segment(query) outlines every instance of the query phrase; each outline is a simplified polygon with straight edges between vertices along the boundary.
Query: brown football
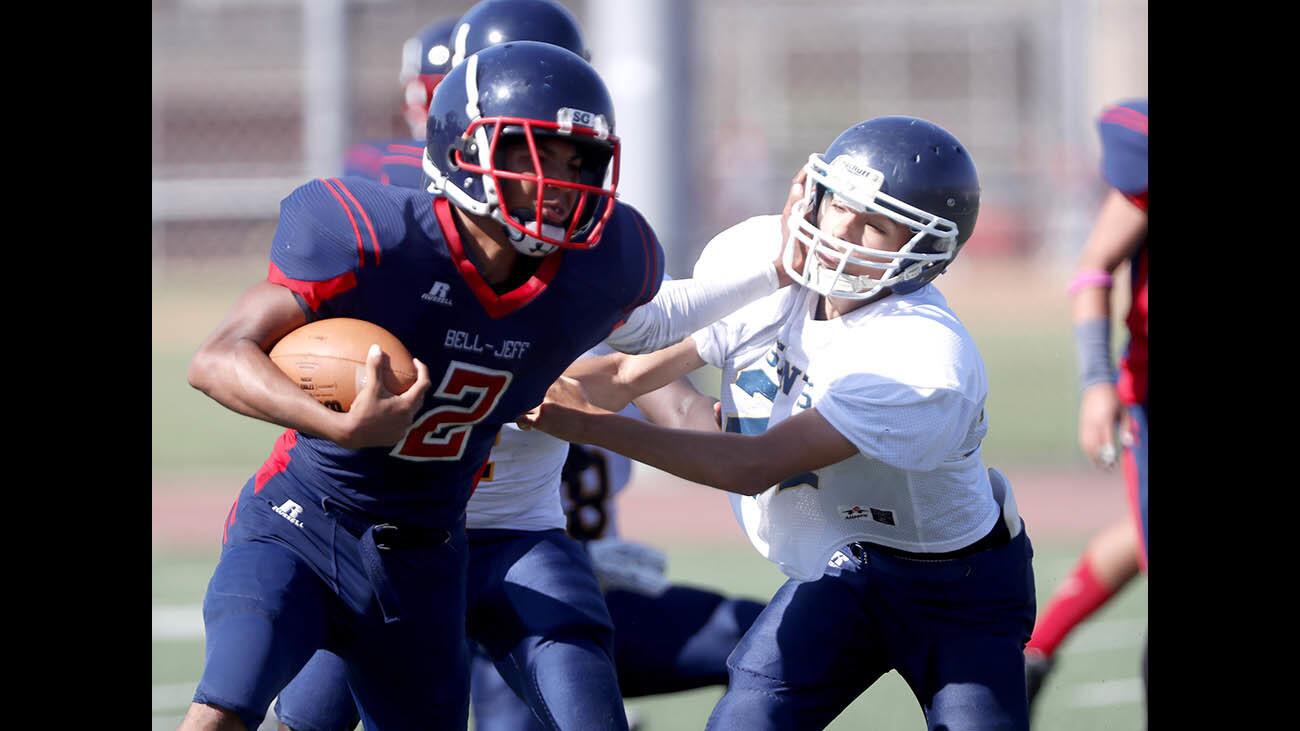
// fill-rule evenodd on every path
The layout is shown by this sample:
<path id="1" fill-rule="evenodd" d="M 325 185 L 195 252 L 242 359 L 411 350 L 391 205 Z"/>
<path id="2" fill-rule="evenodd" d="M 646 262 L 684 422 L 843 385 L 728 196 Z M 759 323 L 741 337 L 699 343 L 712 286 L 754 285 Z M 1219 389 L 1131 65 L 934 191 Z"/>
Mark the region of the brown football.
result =
<path id="1" fill-rule="evenodd" d="M 371 344 L 378 344 L 388 356 L 388 368 L 380 368 L 384 386 L 390 393 L 401 394 L 416 381 L 416 371 L 411 354 L 397 338 L 386 330 L 370 322 L 348 318 L 331 318 L 310 323 L 287 334 L 273 348 L 269 354 L 270 359 L 301 388 L 327 407 L 340 412 L 348 411 L 364 379 L 366 355 Z"/>

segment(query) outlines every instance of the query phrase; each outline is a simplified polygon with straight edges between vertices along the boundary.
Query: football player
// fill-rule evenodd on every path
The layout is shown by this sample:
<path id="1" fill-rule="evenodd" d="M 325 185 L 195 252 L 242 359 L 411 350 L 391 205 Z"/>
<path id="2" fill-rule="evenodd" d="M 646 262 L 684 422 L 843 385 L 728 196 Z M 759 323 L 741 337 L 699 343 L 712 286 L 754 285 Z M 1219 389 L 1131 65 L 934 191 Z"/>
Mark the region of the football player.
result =
<path id="1" fill-rule="evenodd" d="M 1026 684 L 1031 705 L 1052 668 L 1055 649 L 1070 631 L 1107 602 L 1147 565 L 1148 268 L 1147 228 L 1148 186 L 1148 100 L 1135 98 L 1106 107 L 1097 122 L 1102 148 L 1102 175 L 1109 188 L 1069 285 L 1081 387 L 1078 437 L 1080 448 L 1097 466 L 1108 470 L 1119 460 L 1115 440 L 1118 427 L 1124 451 L 1122 461 L 1133 521 L 1108 528 L 1093 539 L 1047 607 L 1026 649 Z M 1112 275 L 1126 260 L 1129 264 L 1130 308 L 1125 321 L 1130 338 L 1116 376 L 1110 345 Z M 1146 645 L 1144 640 L 1142 667 L 1144 685 L 1147 677 Z"/>
<path id="2" fill-rule="evenodd" d="M 568 445 L 542 433 L 525 433 L 508 423 L 502 430 L 466 513 L 470 550 L 469 633 L 481 646 L 473 661 L 473 708 L 476 729 L 542 729 L 540 718 L 564 728 L 581 726 L 621 699 L 596 680 L 609 676 L 590 666 L 608 644 L 611 630 L 624 641 L 614 643 L 618 681 L 626 694 L 641 695 L 726 683 L 725 658 L 762 606 L 689 587 L 669 587 L 663 577 L 662 555 L 650 548 L 617 540 L 614 522 L 602 519 L 613 512 L 612 496 L 627 482 L 630 465 L 624 457 L 611 454 L 594 469 L 574 469 L 582 452 L 566 456 Z M 488 46 L 516 39 L 547 41 L 588 56 L 581 32 L 569 12 L 550 0 L 488 0 L 471 8 L 454 26 L 455 64 Z M 275 713 L 289 729 L 304 731 L 355 727 L 357 720 L 340 658 L 322 650 L 280 694 Z M 611 610 L 607 612 L 590 562 L 576 540 L 601 539 L 591 553 Z M 673 282 L 660 291 L 659 298 L 690 295 L 691 282 Z M 734 286 L 748 301 L 768 291 L 742 281 Z M 615 332 L 614 342 L 633 343 L 626 325 Z M 676 385 L 644 398 L 671 400 Z M 646 621 L 647 617 L 674 616 L 672 627 Z M 715 289 L 737 276 L 730 271 L 708 285 Z M 509 685 L 494 666 L 494 660 L 514 682 Z M 562 508 L 561 465 L 567 474 Z M 579 483 L 603 489 L 588 492 Z"/>
<path id="3" fill-rule="evenodd" d="M 465 507 L 500 427 L 539 401 L 555 375 L 620 325 L 630 351 L 674 343 L 708 305 L 686 295 L 648 308 L 662 278 L 663 251 L 643 216 L 615 199 L 619 154 L 612 104 L 602 80 L 584 59 L 552 44 L 517 42 L 488 48 L 452 70 L 436 90 L 430 109 L 424 171 L 435 178 L 439 195 L 353 178 L 318 179 L 295 190 L 282 204 L 267 280 L 250 288 L 192 358 L 189 382 L 231 410 L 287 427 L 268 460 L 245 485 L 227 517 L 222 554 L 205 595 L 206 666 L 182 728 L 256 728 L 271 700 L 319 648 L 341 656 L 362 719 L 368 728 L 464 728 L 468 718 L 468 680 Z M 377 376 L 385 356 L 373 347 L 365 366 L 365 386 L 348 413 L 326 410 L 274 367 L 266 354 L 280 337 L 312 320 L 341 316 L 371 320 L 396 335 L 417 358 L 418 380 L 404 395 L 387 394 Z M 770 262 L 752 269 L 763 290 L 777 280 Z M 616 718 L 598 718 L 598 725 L 616 728 L 623 724 L 621 703 Z"/>
<path id="4" fill-rule="evenodd" d="M 399 80 L 403 96 L 402 115 L 410 130 L 410 138 L 369 140 L 352 146 L 345 153 L 344 175 L 355 175 L 402 187 L 415 188 L 427 185 L 422 169 L 422 156 L 425 142 L 427 113 L 435 89 L 452 67 L 474 52 L 488 46 L 515 40 L 540 41 L 563 47 L 589 60 L 590 56 L 573 16 L 562 6 L 551 0 L 486 0 L 475 5 L 463 16 L 438 19 L 426 25 L 403 44 Z"/>
<path id="5" fill-rule="evenodd" d="M 428 109 L 435 89 L 452 67 L 451 32 L 458 19 L 451 17 L 433 21 L 422 28 L 403 44 L 399 80 L 403 95 L 402 115 L 410 130 L 410 138 L 369 140 L 355 144 L 345 152 L 344 175 L 365 177 L 386 184 L 415 189 L 423 187 L 424 179 L 422 164 Z"/>
<path id="6" fill-rule="evenodd" d="M 788 221 L 787 271 L 799 284 L 758 301 L 656 355 L 624 359 L 610 372 L 581 360 L 548 393 L 547 401 L 519 421 L 569 441 L 597 444 L 672 473 L 730 492 L 737 517 L 756 549 L 789 576 L 729 657 L 730 684 L 708 722 L 711 729 L 811 729 L 824 727 L 887 670 L 896 669 L 917 696 L 931 729 L 1026 729 L 1023 649 L 1035 616 L 1032 549 L 1005 479 L 983 465 L 980 445 L 988 429 L 986 373 L 976 345 L 932 282 L 957 255 L 976 225 L 980 192 L 976 169 L 966 148 L 952 134 L 923 119 L 897 116 L 872 119 L 847 129 L 807 164 L 806 196 Z M 722 369 L 723 430 L 672 429 L 618 416 L 588 402 L 611 406 L 706 362 Z M 712 240 L 695 269 L 696 278 L 781 248 L 781 218 L 767 215 L 742 222 Z"/>

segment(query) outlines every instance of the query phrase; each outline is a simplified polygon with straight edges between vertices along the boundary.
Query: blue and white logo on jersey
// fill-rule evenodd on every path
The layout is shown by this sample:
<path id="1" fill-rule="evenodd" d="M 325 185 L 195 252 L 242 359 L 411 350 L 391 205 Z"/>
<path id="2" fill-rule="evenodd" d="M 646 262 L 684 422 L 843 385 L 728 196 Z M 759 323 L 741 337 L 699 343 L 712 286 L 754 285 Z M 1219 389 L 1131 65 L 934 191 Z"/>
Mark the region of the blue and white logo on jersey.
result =
<path id="1" fill-rule="evenodd" d="M 434 283 L 430 291 L 420 296 L 422 300 L 435 303 L 440 305 L 449 306 L 453 304 L 449 296 L 450 284 L 439 281 Z"/>
<path id="2" fill-rule="evenodd" d="M 291 500 L 286 500 L 281 506 L 273 507 L 273 511 L 280 515 L 293 524 L 300 528 L 304 527 L 302 522 L 297 518 L 302 512 L 302 506 Z"/>

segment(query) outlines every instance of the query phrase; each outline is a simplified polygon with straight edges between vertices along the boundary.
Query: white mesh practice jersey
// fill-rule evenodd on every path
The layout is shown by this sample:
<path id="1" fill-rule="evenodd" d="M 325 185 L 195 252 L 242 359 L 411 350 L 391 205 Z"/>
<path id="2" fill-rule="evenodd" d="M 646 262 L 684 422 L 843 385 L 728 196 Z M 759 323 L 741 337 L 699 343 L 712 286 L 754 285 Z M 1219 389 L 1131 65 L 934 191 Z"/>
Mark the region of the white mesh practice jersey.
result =
<path id="1" fill-rule="evenodd" d="M 848 542 L 864 540 L 912 552 L 945 552 L 965 547 L 990 532 L 1001 511 L 981 459 L 980 444 L 988 425 L 984 409 L 987 381 L 982 360 L 972 339 L 933 284 L 911 294 L 891 296 L 826 322 L 814 319 L 819 296 L 810 290 L 793 286 L 756 302 L 693 336 L 701 357 L 723 370 L 721 396 L 725 428 L 738 433 L 754 433 L 812 407 L 861 451 L 849 460 L 791 478 L 754 497 L 731 496 L 737 518 L 756 549 L 794 579 L 814 580 L 822 575 L 831 556 Z M 768 216 L 748 220 L 715 237 L 696 266 L 696 278 L 745 256 L 769 257 L 780 246 L 779 217 Z"/>

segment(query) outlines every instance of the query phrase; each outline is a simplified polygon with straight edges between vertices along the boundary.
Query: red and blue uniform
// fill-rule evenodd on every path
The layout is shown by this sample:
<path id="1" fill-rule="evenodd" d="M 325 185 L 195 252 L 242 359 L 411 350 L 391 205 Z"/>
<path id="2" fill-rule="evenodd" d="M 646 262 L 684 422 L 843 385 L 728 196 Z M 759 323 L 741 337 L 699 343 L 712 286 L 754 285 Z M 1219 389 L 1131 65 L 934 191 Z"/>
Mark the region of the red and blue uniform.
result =
<path id="1" fill-rule="evenodd" d="M 1125 320 L 1130 338 L 1119 364 L 1117 395 L 1129 410 L 1131 444 L 1125 453 L 1124 468 L 1130 499 L 1141 533 L 1141 557 L 1144 568 L 1147 560 L 1147 500 L 1148 373 L 1148 246 L 1145 237 L 1130 258 L 1131 304 Z M 1145 213 L 1148 209 L 1148 105 L 1146 99 L 1121 102 L 1104 110 L 1098 122 L 1102 145 L 1103 161 L 1102 170 L 1105 180 Z"/>
<path id="2" fill-rule="evenodd" d="M 602 595 L 581 545 L 559 531 L 473 530 L 467 532 L 470 555 L 467 592 L 468 634 L 472 640 L 510 658 L 506 680 L 483 649 L 472 659 L 472 697 L 477 728 L 521 731 L 542 727 L 529 705 L 543 709 L 562 726 L 598 725 L 611 700 L 618 701 L 603 658 L 611 659 L 617 668 L 617 684 L 626 698 L 727 684 L 726 658 L 762 608 L 762 604 L 677 585 L 656 598 L 618 590 Z M 355 726 L 359 720 L 342 660 L 333 652 L 317 652 L 298 675 L 281 692 L 275 708 L 277 717 L 296 731 L 314 731 Z M 409 143 L 360 143 L 349 150 L 345 170 L 381 183 L 421 190 L 426 181 L 417 174 L 420 149 Z M 574 687 L 584 694 L 579 698 L 568 694 Z M 672 616 L 670 626 L 660 620 Z"/>
<path id="3" fill-rule="evenodd" d="M 468 657 L 465 631 L 467 555 L 464 509 L 500 426 L 540 402 L 549 386 L 575 358 L 605 338 L 627 313 L 654 297 L 663 275 L 663 251 L 646 221 L 635 209 L 618 204 L 598 247 L 582 252 L 560 251 L 546 258 L 527 282 L 504 294 L 495 293 L 465 254 L 447 200 L 423 192 L 348 177 L 313 180 L 283 200 L 267 279 L 292 291 L 310 318 L 349 317 L 370 321 L 390 331 L 428 366 L 432 385 L 407 437 L 393 448 L 347 449 L 318 436 L 289 430 L 278 441 L 270 459 L 245 486 L 227 520 L 223 551 L 204 601 L 208 659 L 194 701 L 235 711 L 251 729 L 257 726 L 271 701 L 318 649 L 330 649 L 348 662 L 348 680 L 367 728 L 464 728 L 468 711 Z"/>
<path id="4" fill-rule="evenodd" d="M 424 190 L 428 186 L 422 167 L 424 143 L 421 139 L 400 139 L 368 140 L 355 144 L 345 152 L 344 165 L 344 175 L 362 177 L 381 183 L 405 188 Z"/>
<path id="5" fill-rule="evenodd" d="M 544 728 L 529 706 L 543 709 L 563 727 L 600 724 L 600 717 L 619 696 L 609 684 L 603 657 L 613 661 L 622 697 L 638 697 L 727 683 L 726 658 L 763 608 L 758 602 L 730 598 L 692 587 L 674 586 L 658 597 L 616 590 L 602 594 L 581 545 L 560 531 L 469 530 L 468 634 L 472 640 L 510 658 L 505 679 L 486 650 L 479 649 L 471 663 L 472 701 L 477 729 L 519 731 Z M 275 708 L 277 717 L 296 731 L 314 731 L 355 726 L 359 720 L 340 657 L 330 652 L 318 652 L 280 695 Z M 422 189 L 424 179 L 405 173 L 419 168 L 393 156 L 407 154 L 418 164 L 420 149 L 410 144 L 364 143 L 349 150 L 346 170 L 380 183 Z M 570 459 L 588 453 L 578 445 L 570 448 Z M 581 698 L 570 695 L 573 688 L 581 690 Z"/>

